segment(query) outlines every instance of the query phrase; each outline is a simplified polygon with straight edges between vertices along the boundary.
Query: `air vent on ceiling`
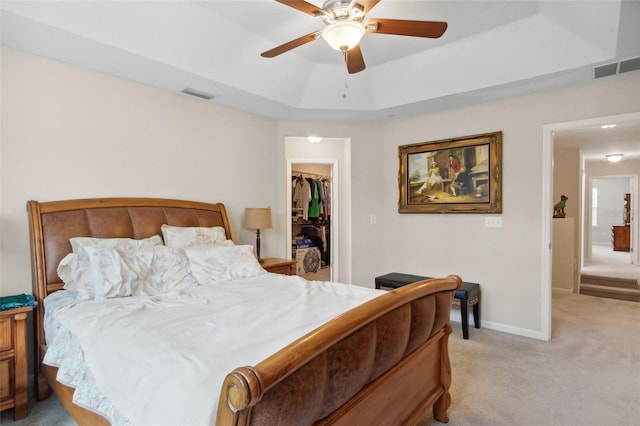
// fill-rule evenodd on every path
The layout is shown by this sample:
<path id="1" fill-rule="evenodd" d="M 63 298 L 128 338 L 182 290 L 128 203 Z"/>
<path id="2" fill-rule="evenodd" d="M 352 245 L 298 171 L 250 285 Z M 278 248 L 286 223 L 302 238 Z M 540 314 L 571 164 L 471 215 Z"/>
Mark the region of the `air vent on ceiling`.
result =
<path id="1" fill-rule="evenodd" d="M 595 79 L 632 71 L 640 70 L 640 57 L 634 58 L 610 64 L 604 65 L 594 68 L 594 75 Z"/>
<path id="2" fill-rule="evenodd" d="M 185 88 L 182 90 L 182 94 L 183 93 L 203 99 L 208 100 L 213 99 L 214 95 L 204 92 L 189 88 Z"/>

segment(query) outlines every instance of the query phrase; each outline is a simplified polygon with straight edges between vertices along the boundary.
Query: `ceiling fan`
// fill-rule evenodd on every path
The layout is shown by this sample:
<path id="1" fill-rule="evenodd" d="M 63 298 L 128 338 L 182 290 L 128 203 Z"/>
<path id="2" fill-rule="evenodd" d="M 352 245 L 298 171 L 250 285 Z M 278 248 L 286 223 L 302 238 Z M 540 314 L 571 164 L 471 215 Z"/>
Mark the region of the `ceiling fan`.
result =
<path id="1" fill-rule="evenodd" d="M 376 18 L 364 20 L 366 14 L 381 1 L 379 0 L 326 0 L 321 8 L 302 0 L 275 0 L 278 2 L 315 17 L 320 17 L 326 25 L 324 29 L 318 30 L 288 42 L 262 53 L 262 57 L 271 58 L 320 38 L 325 39 L 331 47 L 342 52 L 349 73 L 353 74 L 365 70 L 365 65 L 359 42 L 365 33 L 373 33 L 431 38 L 439 38 L 447 29 L 447 22 L 386 19 Z"/>

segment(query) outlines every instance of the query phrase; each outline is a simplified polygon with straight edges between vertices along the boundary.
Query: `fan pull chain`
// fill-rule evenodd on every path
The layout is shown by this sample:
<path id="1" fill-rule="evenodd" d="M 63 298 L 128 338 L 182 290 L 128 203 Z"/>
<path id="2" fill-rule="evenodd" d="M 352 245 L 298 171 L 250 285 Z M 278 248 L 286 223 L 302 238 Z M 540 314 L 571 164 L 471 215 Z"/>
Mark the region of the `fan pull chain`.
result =
<path id="1" fill-rule="evenodd" d="M 345 86 L 343 92 L 342 98 L 346 100 L 347 96 L 346 92 L 348 88 L 347 77 L 346 73 L 344 74 L 345 78 Z M 345 49 L 346 50 L 342 50 L 343 55 L 345 64 L 347 67 L 348 69 L 348 59 L 347 50 Z"/>
<path id="2" fill-rule="evenodd" d="M 347 97 L 348 83 L 348 77 L 346 73 L 344 73 L 345 81 L 342 97 L 344 99 L 348 98 Z M 346 60 L 346 54 L 345 56 L 345 62 Z"/>

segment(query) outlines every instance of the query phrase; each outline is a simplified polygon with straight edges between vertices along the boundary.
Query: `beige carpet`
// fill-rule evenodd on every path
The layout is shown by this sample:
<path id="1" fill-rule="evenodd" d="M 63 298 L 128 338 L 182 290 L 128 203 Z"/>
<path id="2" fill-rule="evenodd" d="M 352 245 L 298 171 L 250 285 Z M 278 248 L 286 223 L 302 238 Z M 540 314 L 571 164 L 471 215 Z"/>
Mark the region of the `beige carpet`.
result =
<path id="1" fill-rule="evenodd" d="M 640 320 L 640 303 L 578 295 L 560 293 L 553 296 L 553 337 L 549 343 L 484 329 L 470 328 L 470 340 L 463 340 L 459 323 L 454 323 L 454 332 L 450 339 L 450 350 L 453 378 L 451 392 L 453 400 L 449 425 L 481 425 L 563 426 L 640 425 L 640 337 L 638 331 Z M 75 424 L 66 414 L 60 403 L 53 397 L 45 402 L 30 402 L 30 417 L 15 423 L 11 421 L 12 410 L 2 413 L 0 423 L 19 426 L 32 425 L 70 426 Z M 419 422 L 421 426 L 440 425 L 429 416 Z"/>
<path id="2" fill-rule="evenodd" d="M 640 265 L 631 263 L 631 256 L 629 252 L 614 251 L 611 245 L 603 244 L 594 244 L 592 247 L 592 255 L 590 261 L 584 265 L 580 272 L 582 274 L 596 276 L 603 276 L 615 278 L 623 278 L 636 279 L 640 280 Z"/>
<path id="3" fill-rule="evenodd" d="M 450 413 L 450 425 L 508 425 L 539 426 L 560 425 L 565 426 L 640 425 L 640 336 L 638 332 L 640 321 L 640 304 L 632 302 L 563 293 L 553 294 L 552 339 L 548 343 L 484 329 L 470 329 L 470 340 L 462 340 L 457 327 L 450 344 L 453 380 L 451 391 L 453 401 Z M 420 425 L 440 424 L 428 417 Z"/>

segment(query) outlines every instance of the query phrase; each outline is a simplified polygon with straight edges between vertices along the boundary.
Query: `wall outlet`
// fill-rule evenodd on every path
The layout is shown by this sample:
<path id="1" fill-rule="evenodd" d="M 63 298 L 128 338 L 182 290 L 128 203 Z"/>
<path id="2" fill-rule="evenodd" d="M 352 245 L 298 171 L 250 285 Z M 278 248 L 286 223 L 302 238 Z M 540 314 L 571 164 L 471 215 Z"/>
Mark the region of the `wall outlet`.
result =
<path id="1" fill-rule="evenodd" d="M 370 224 L 376 224 L 377 220 L 377 218 L 375 214 L 370 214 Z"/>
<path id="2" fill-rule="evenodd" d="M 492 216 L 490 217 L 485 217 L 485 227 L 496 228 L 502 228 L 503 224 L 502 223 L 502 217 L 500 216 Z"/>

